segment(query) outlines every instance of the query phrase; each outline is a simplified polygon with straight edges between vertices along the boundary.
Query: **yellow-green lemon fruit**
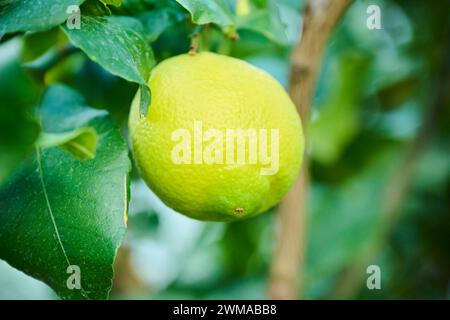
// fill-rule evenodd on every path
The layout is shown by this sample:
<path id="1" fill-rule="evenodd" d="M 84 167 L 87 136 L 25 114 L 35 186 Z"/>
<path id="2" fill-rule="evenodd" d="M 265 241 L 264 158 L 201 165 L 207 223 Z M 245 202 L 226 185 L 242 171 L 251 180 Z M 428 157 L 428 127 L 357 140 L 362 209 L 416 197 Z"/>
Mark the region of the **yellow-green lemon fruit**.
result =
<path id="1" fill-rule="evenodd" d="M 304 149 L 304 141 L 300 119 L 293 103 L 281 85 L 267 73 L 241 60 L 204 51 L 193 56 L 187 54 L 170 58 L 159 64 L 152 72 L 149 82 L 152 94 L 152 99 L 146 115 L 140 115 L 140 94 L 136 95 L 131 108 L 129 124 L 134 157 L 141 175 L 150 188 L 166 205 L 187 216 L 200 220 L 229 221 L 250 217 L 268 210 L 279 202 L 291 187 L 299 171 Z"/>

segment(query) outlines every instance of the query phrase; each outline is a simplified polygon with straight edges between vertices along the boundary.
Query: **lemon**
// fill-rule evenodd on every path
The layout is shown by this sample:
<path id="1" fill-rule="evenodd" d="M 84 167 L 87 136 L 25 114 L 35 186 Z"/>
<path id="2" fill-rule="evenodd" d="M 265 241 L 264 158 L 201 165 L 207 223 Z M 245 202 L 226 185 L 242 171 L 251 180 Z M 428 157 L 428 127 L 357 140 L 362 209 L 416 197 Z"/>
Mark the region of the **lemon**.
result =
<path id="1" fill-rule="evenodd" d="M 291 187 L 299 171 L 304 149 L 304 141 L 300 119 L 293 103 L 281 85 L 267 73 L 241 60 L 208 52 L 203 52 L 192 56 L 187 54 L 170 58 L 159 64 L 152 72 L 149 82 L 153 98 L 146 115 L 140 116 L 138 92 L 132 104 L 129 122 L 131 142 L 134 156 L 139 172 L 147 184 L 166 205 L 185 215 L 199 220 L 230 221 L 250 217 L 266 211 L 277 204 Z"/>

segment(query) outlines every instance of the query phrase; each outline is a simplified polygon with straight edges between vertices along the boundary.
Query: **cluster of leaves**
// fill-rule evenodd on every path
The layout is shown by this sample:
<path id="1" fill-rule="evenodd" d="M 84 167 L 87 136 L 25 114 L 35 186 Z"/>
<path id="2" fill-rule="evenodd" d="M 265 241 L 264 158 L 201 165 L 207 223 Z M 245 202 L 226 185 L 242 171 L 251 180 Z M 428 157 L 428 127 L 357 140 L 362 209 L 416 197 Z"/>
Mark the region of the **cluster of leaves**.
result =
<path id="1" fill-rule="evenodd" d="M 287 45 L 288 40 L 275 1 L 239 1 L 219 0 L 205 1 L 183 0 L 66 0 L 62 1 L 44 0 L 0 1 L 0 217 L 0 257 L 16 268 L 48 284 L 62 298 L 106 298 L 111 290 L 114 260 L 126 229 L 131 167 L 128 148 L 117 127 L 124 123 L 132 96 L 140 88 L 143 114 L 152 97 L 147 83 L 152 67 L 160 60 L 176 54 L 188 51 L 191 33 L 196 32 L 206 33 L 204 46 L 214 47 L 214 39 L 229 44 L 238 31 L 246 29 L 253 30 L 280 45 Z M 71 265 L 79 266 L 82 273 L 82 290 L 70 290 L 67 285 L 68 269 Z M 171 28 L 178 31 L 175 42 L 160 38 Z M 79 19 L 79 29 L 70 24 Z"/>

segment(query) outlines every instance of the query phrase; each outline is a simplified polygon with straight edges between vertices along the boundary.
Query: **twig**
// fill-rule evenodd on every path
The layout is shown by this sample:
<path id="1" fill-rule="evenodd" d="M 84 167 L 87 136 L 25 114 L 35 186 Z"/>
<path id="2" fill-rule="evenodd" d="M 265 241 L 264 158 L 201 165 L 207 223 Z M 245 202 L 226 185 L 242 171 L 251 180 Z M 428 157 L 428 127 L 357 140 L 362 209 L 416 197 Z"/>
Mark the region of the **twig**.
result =
<path id="1" fill-rule="evenodd" d="M 204 27 L 200 25 L 196 25 L 194 29 L 194 30 L 190 36 L 191 40 L 189 54 L 193 56 L 197 54 L 199 47 L 202 41 L 201 40 L 201 35 L 202 27 Z"/>
<path id="2" fill-rule="evenodd" d="M 301 292 L 303 268 L 305 253 L 307 197 L 309 184 L 308 167 L 308 160 L 305 156 L 299 177 L 290 191 L 279 207 L 279 225 L 277 246 L 272 262 L 269 294 L 272 299 L 296 299 Z M 314 92 L 323 54 L 327 41 L 352 0 L 312 0 L 305 7 L 303 29 L 301 40 L 294 49 L 291 60 L 290 94 L 302 119 L 305 136 L 307 138 L 309 119 L 309 111 L 312 97 Z"/>

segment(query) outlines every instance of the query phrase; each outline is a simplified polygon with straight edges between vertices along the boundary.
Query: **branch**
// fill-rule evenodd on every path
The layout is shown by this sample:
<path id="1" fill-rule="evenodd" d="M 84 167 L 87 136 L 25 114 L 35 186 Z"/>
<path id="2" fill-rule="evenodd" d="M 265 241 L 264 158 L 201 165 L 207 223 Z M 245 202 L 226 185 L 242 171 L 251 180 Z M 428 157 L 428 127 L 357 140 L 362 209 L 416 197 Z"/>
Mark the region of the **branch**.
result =
<path id="1" fill-rule="evenodd" d="M 307 143 L 309 119 L 309 109 L 314 92 L 323 54 L 326 47 L 327 41 L 352 0 L 311 0 L 305 7 L 303 29 L 301 40 L 294 49 L 291 60 L 290 94 L 302 119 L 305 137 Z M 279 207 L 279 225 L 277 246 L 272 263 L 269 293 L 272 299 L 296 299 L 300 291 L 302 280 L 299 276 L 303 274 L 303 268 L 305 253 L 307 197 L 309 184 L 308 167 L 308 160 L 305 155 L 303 165 L 298 178 L 293 187 Z"/>

